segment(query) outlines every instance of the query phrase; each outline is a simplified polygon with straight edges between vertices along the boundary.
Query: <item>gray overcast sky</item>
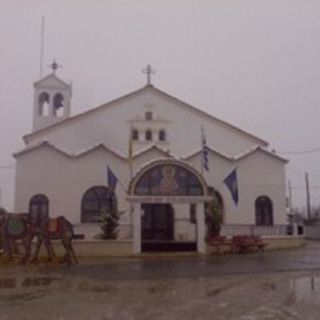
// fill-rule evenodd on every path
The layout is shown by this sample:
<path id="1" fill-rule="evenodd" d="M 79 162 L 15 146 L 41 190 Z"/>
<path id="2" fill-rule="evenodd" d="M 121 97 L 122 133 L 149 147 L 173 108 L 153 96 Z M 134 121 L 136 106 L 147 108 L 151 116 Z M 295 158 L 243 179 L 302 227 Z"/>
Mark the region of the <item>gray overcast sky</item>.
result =
<path id="1" fill-rule="evenodd" d="M 1 60 L 0 87 L 0 185 L 3 205 L 11 208 L 14 180 L 14 169 L 2 166 L 15 164 L 11 154 L 23 147 L 21 136 L 31 131 L 33 100 L 33 82 L 39 79 L 40 67 L 40 43 L 41 17 L 45 15 L 45 44 L 44 61 L 46 67 L 55 57 L 62 66 L 57 75 L 73 84 L 72 114 L 78 113 L 111 100 L 145 85 L 146 81 L 140 70 L 149 62 L 157 70 L 152 82 L 156 87 L 220 118 L 268 141 L 272 148 L 281 151 L 296 151 L 320 148 L 319 134 L 320 98 L 320 0 L 179 0 L 126 0 L 60 0 L 0 0 L 0 56 Z M 283 155 L 291 160 L 287 168 L 287 178 L 292 179 L 293 205 L 303 205 L 305 201 L 304 172 L 309 171 L 313 205 L 320 205 L 320 151 L 303 155 Z M 51 71 L 45 67 L 45 74 Z"/>

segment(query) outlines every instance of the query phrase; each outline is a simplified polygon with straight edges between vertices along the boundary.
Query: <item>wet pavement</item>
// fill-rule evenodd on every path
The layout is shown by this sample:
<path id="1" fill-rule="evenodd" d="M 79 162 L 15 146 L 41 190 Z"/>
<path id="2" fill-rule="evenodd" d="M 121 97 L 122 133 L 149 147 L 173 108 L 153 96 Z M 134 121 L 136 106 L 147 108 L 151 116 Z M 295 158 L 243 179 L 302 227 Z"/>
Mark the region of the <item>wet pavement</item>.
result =
<path id="1" fill-rule="evenodd" d="M 113 259 L 81 260 L 79 265 L 70 267 L 55 265 L 0 266 L 0 320 L 18 319 L 25 320 L 64 320 L 68 319 L 126 320 L 163 319 L 204 320 L 208 319 L 235 320 L 318 320 L 320 313 L 320 242 L 309 242 L 306 247 L 300 249 L 252 254 L 216 256 L 206 258 L 166 256 L 158 257 L 148 255 L 141 258 L 111 260 Z"/>
<path id="2" fill-rule="evenodd" d="M 106 259 L 95 261 L 86 261 L 73 269 L 64 269 L 61 271 L 71 275 L 82 275 L 113 280 L 133 280 L 167 278 L 193 278 L 223 275 L 244 274 L 299 271 L 315 270 L 320 270 L 320 242 L 308 242 L 304 248 L 286 250 L 232 255 L 223 255 L 207 257 L 190 256 L 178 257 L 174 255 L 160 256 L 149 254 L 140 258 L 130 259 Z"/>

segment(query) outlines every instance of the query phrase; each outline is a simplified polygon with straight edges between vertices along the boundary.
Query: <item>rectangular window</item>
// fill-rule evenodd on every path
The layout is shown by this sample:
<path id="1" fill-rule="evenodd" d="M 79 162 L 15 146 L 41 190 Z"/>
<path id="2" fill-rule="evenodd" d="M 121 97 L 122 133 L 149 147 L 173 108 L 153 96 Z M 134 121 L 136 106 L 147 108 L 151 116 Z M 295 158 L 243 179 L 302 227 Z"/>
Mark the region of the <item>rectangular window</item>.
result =
<path id="1" fill-rule="evenodd" d="M 137 129 L 133 129 L 132 132 L 132 140 L 137 141 L 139 140 L 139 131 Z"/>
<path id="2" fill-rule="evenodd" d="M 150 121 L 154 118 L 153 117 L 152 112 L 148 111 L 145 113 L 145 120 Z"/>

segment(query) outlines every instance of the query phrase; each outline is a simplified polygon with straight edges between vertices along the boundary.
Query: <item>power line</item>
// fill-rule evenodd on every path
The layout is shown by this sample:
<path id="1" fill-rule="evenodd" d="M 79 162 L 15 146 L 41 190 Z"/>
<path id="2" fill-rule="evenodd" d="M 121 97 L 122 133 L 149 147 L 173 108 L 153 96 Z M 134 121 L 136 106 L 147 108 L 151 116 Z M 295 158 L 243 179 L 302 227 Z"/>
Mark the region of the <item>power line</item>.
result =
<path id="1" fill-rule="evenodd" d="M 292 190 L 304 190 L 307 188 L 305 187 L 291 187 Z M 320 186 L 311 186 L 308 188 L 313 189 L 320 189 Z"/>
<path id="2" fill-rule="evenodd" d="M 304 150 L 281 151 L 277 150 L 278 153 L 285 155 L 303 155 L 316 153 L 320 152 L 320 147 L 316 147 L 316 148 Z"/>
<path id="3" fill-rule="evenodd" d="M 291 168 L 290 167 L 286 170 L 289 171 L 290 171 L 291 174 L 295 174 L 298 175 L 306 173 L 304 172 L 306 171 L 299 168 L 295 168 L 297 169 Z M 318 172 L 312 172 L 308 171 L 309 175 L 315 176 L 319 176 L 320 178 L 320 173 Z"/>
<path id="4" fill-rule="evenodd" d="M 9 170 L 15 169 L 13 168 L 15 167 L 14 164 L 7 164 L 5 165 L 0 165 L 0 171 Z"/>

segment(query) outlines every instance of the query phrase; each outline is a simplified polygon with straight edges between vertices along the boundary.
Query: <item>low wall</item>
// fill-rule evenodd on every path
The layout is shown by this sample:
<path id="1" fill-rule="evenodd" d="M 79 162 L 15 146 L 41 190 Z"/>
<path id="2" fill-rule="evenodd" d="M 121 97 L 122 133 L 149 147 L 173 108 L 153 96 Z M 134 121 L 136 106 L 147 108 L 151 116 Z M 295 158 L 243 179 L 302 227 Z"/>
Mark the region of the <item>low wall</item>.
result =
<path id="1" fill-rule="evenodd" d="M 283 249 L 298 248 L 304 246 L 306 243 L 306 239 L 302 236 L 284 236 L 282 237 L 263 237 L 263 241 L 268 244 L 267 245 L 264 250 L 272 250 Z"/>
<path id="2" fill-rule="evenodd" d="M 98 258 L 101 257 L 130 257 L 134 256 L 133 249 L 133 240 L 93 240 L 89 241 L 83 240 L 74 240 L 73 243 L 74 249 L 78 257 Z M 263 237 L 263 240 L 267 245 L 264 250 L 271 250 L 295 248 L 305 245 L 306 241 L 303 237 L 284 236 L 282 237 Z M 64 248 L 59 240 L 52 241 L 56 254 L 60 256 L 64 255 Z M 220 253 L 231 253 L 231 245 L 225 245 L 220 248 Z M 207 244 L 207 254 L 212 255 L 217 253 L 217 247 L 212 247 Z M 40 255 L 47 255 L 43 245 L 40 252 Z M 167 253 L 173 255 L 177 255 L 180 253 Z M 166 253 L 162 252 L 158 254 L 162 256 Z"/>
<path id="3" fill-rule="evenodd" d="M 319 240 L 320 238 L 320 225 L 305 225 L 304 227 L 305 237 L 308 239 L 315 240 Z"/>
<path id="4" fill-rule="evenodd" d="M 73 246 L 77 257 L 96 257 L 94 258 L 103 257 L 118 257 L 133 256 L 133 240 L 92 240 L 88 241 L 84 240 L 73 240 Z M 62 256 L 64 253 L 64 248 L 59 240 L 52 241 L 54 248 L 56 254 Z M 46 251 L 44 246 L 41 247 L 40 255 L 46 255 Z"/>
<path id="5" fill-rule="evenodd" d="M 300 236 L 281 236 L 277 237 L 275 236 L 272 236 L 268 237 L 262 237 L 264 243 L 266 243 L 265 250 L 266 251 L 285 249 L 298 248 L 303 246 L 306 244 L 306 240 L 304 237 Z M 229 253 L 232 251 L 231 240 L 230 240 L 229 244 L 223 245 L 219 248 L 215 246 L 213 246 L 207 245 L 207 251 L 206 251 L 208 255 L 212 255 L 217 254 L 220 249 L 220 253 Z"/>

